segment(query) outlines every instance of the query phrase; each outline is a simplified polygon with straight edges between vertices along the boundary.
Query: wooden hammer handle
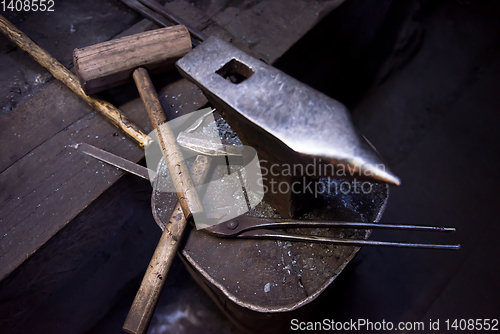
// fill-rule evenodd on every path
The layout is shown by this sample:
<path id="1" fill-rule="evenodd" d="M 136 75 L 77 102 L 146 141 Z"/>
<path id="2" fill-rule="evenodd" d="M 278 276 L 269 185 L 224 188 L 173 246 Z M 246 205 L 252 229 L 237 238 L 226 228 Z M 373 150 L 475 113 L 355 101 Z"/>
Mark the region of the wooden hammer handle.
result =
<path id="1" fill-rule="evenodd" d="M 138 68 L 133 72 L 133 77 L 141 97 L 148 113 L 152 125 L 156 129 L 160 147 L 176 190 L 181 207 L 186 219 L 193 215 L 203 212 L 203 208 L 189 173 L 188 169 L 181 151 L 176 142 L 176 138 L 168 123 L 159 100 L 155 89 L 147 71 L 143 68 Z"/>
<path id="2" fill-rule="evenodd" d="M 184 216 L 179 201 L 173 211 L 169 220 L 166 225 L 159 242 L 152 257 L 138 291 L 123 326 L 124 331 L 135 334 L 146 333 L 153 315 L 169 270 L 181 243 L 182 238 L 187 222 Z M 212 158 L 199 155 L 196 159 L 192 167 L 191 172 L 193 176 L 193 180 L 196 185 L 203 183 L 210 169 L 210 165 Z"/>
<path id="3" fill-rule="evenodd" d="M 133 123 L 118 109 L 110 103 L 102 100 L 93 98 L 87 95 L 83 90 L 77 77 L 47 52 L 40 47 L 26 35 L 0 14 L 0 31 L 19 47 L 26 52 L 41 65 L 47 69 L 55 78 L 59 80 L 89 104 L 93 108 L 99 112 L 109 120 L 114 125 L 123 131 L 142 146 L 146 146 L 149 142 L 149 137 L 137 126 Z"/>

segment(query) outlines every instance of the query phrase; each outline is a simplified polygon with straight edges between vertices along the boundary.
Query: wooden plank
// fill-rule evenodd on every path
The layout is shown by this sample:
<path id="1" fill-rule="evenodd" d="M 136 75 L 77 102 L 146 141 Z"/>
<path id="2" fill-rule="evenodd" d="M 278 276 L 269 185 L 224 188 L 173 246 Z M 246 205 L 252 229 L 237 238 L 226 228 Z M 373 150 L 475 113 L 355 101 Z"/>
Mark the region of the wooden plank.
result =
<path id="1" fill-rule="evenodd" d="M 64 85 L 56 80 L 51 80 L 38 92 L 18 105 L 14 111 L 0 115 L 0 142 L 4 143 L 1 148 L 0 173 L 58 132 L 65 128 L 90 112 L 90 108 L 82 108 L 86 103 L 78 99 L 74 99 L 64 86 Z M 155 24 L 148 20 L 144 19 L 115 37 L 120 38 L 158 28 Z M 34 66 L 38 64 L 30 59 Z"/>
<path id="2" fill-rule="evenodd" d="M 131 81 L 132 72 L 138 67 L 143 67 L 155 73 L 160 73 L 172 68 L 175 61 L 192 50 L 190 36 L 188 30 L 183 26 L 174 26 L 145 32 L 138 34 L 96 44 L 74 50 L 73 58 L 77 76 L 83 88 L 87 94 L 93 94 Z"/>
<path id="3" fill-rule="evenodd" d="M 44 142 L 63 129 L 69 126 L 90 112 L 90 108 L 85 107 L 85 102 L 80 99 L 73 98 L 73 94 L 60 82 L 53 80 L 42 90 L 31 98 L 25 100 L 15 109 L 11 112 L 1 115 L 0 128 L 0 140 L 3 144 L 1 148 L 0 173 L 2 172 L 17 161 L 27 154 L 37 146 Z"/>
<path id="4" fill-rule="evenodd" d="M 149 20 L 147 19 L 143 19 L 130 28 L 121 33 L 114 37 L 116 38 L 120 38 L 131 35 L 158 28 L 158 26 Z"/>
<path id="5" fill-rule="evenodd" d="M 30 152 L 0 174 L 0 202 L 2 206 L 2 215 L 0 219 L 0 280 L 19 265 L 120 177 L 123 173 L 114 168 L 78 152 L 71 146 L 80 142 L 86 142 L 133 161 L 139 161 L 145 153 L 133 142 L 118 134 L 116 129 L 97 113 L 88 112 L 85 116 L 59 132 Z M 190 84 L 182 80 L 161 90 L 159 96 L 164 98 L 163 105 L 167 105 L 170 114 L 176 109 L 181 109 L 187 112 L 196 110 L 206 103 L 204 96 L 196 87 L 189 87 L 193 93 L 181 98 L 174 99 L 179 88 L 187 90 Z M 136 99 L 123 106 L 122 110 L 144 128 L 151 130 L 142 101 Z M 37 110 L 46 108 L 42 104 Z"/>
<path id="6" fill-rule="evenodd" d="M 56 4 L 53 12 L 15 11 L 5 10 L 0 13 L 56 58 L 65 66 L 70 67 L 72 62 L 72 52 L 74 48 L 92 44 L 109 39 L 128 28 L 137 21 L 138 15 L 128 9 L 118 1 L 87 0 L 89 1 L 74 1 Z M 45 69 L 32 60 L 30 56 L 7 39 L 4 35 L 0 33 L 0 113 L 8 112 L 18 106 L 22 100 L 30 98 L 39 92 L 44 87 L 51 76 Z"/>
<path id="7" fill-rule="evenodd" d="M 182 0 L 178 0 L 165 4 L 166 8 L 177 16 L 186 21 L 191 23 L 195 28 L 200 30 L 207 36 L 215 36 L 233 44 L 241 50 L 258 59 L 262 59 L 262 55 L 251 50 L 245 42 L 237 38 L 225 30 L 203 12 L 197 8 Z"/>
<path id="8" fill-rule="evenodd" d="M 103 315 L 108 311 L 109 304 L 105 303 L 106 295 L 117 292 L 132 279 L 144 271 L 144 267 L 139 265 L 123 266 L 121 260 L 118 266 L 111 264 L 122 256 L 126 256 L 127 261 L 141 261 L 146 264 L 154 248 L 154 243 L 149 244 L 144 237 L 137 239 L 138 229 L 146 230 L 157 229 L 151 214 L 148 198 L 151 192 L 150 183 L 130 174 L 123 177 L 94 201 L 54 237 L 45 244 L 9 276 L 0 282 L 0 326 L 5 333 L 28 333 L 33 331 L 13 328 L 28 317 L 48 317 L 43 313 L 46 308 L 43 304 L 49 299 L 60 293 L 61 286 L 81 288 L 74 281 L 95 279 L 95 272 L 87 276 L 80 274 L 93 257 L 101 257 L 106 263 L 105 268 L 113 273 L 104 277 L 112 284 L 97 284 L 93 287 L 97 289 L 102 285 L 105 291 L 95 292 L 99 297 L 92 304 L 91 310 L 76 311 L 78 319 L 87 320 L 77 330 L 89 329 L 98 318 L 88 319 L 88 313 Z M 67 295 L 60 299 L 74 298 L 74 291 L 65 291 Z M 125 244 L 118 249 L 112 245 L 117 239 Z M 37 327 L 37 332 L 51 332 L 51 330 Z M 145 203 L 141 208 L 137 203 L 138 197 Z M 137 222 L 135 216 L 142 214 L 144 217 Z M 48 312 L 56 314 L 54 305 Z M 66 318 L 64 326 L 71 322 Z M 44 325 L 48 325 L 46 321 L 39 321 Z M 75 329 L 65 332 L 76 333 Z M 129 254 L 123 254 L 124 250 Z"/>
<path id="9" fill-rule="evenodd" d="M 12 186 L 10 199 L 2 198 L 2 219 L 7 215 L 13 217 L 0 223 L 1 235 L 8 234 L 0 240 L 0 274 L 3 278 L 6 272 L 23 262 L 33 252 L 37 252 L 0 283 L 0 313 L 9 315 L 5 320 L 0 320 L 2 328 L 12 328 L 25 318 L 59 288 L 57 283 L 66 279 L 86 259 L 83 254 L 89 254 L 93 247 L 98 247 L 96 239 L 105 238 L 129 217 L 130 212 L 119 207 L 120 203 L 116 198 L 110 198 L 107 188 L 119 179 L 123 172 L 76 151 L 69 146 L 79 142 L 87 142 L 134 161 L 141 159 L 144 154 L 135 144 L 121 135 L 98 114 L 90 113 L 57 134 L 24 157 L 0 176 L 0 187 Z M 199 90 L 186 80 L 179 80 L 161 89 L 158 94 L 167 113 L 172 117 L 198 109 L 207 102 Z M 120 108 L 146 128 L 149 123 L 142 101 L 138 98 Z M 114 287 L 105 291 L 116 293 L 125 282 L 140 273 L 135 271 L 126 277 L 119 277 Z M 24 178 L 18 175 L 21 171 L 23 175 L 36 175 L 34 180 Z M 51 236 L 60 230 L 55 246 Z M 123 191 L 134 191 L 122 186 Z M 100 204 L 94 207 L 98 196 Z M 10 268 L 4 266 L 11 263 L 15 264 Z M 15 216 L 19 212 L 25 219 Z M 39 280 L 32 281 L 36 274 Z M 100 227 L 96 221 L 106 225 Z M 79 210 L 83 211 L 75 218 Z M 107 310 L 100 310 L 102 315 Z M 84 208 L 91 203 L 92 207 Z M 139 238 L 138 243 L 145 241 Z M 33 203 L 41 203 L 39 207 Z M 43 244 L 43 249 L 38 251 Z"/>
<path id="10" fill-rule="evenodd" d="M 110 167 L 77 155 L 70 146 L 82 140 L 137 162 L 144 153 L 132 143 L 122 137 L 115 128 L 105 122 L 103 118 L 93 113 L 86 105 L 57 82 L 53 81 L 35 97 L 26 101 L 12 112 L 3 115 L 0 124 L 0 139 L 7 145 L 2 145 L 2 158 L 0 180 L 0 280 L 17 267 L 120 177 L 121 173 Z M 177 86 L 171 89 L 177 94 L 159 93 L 168 116 L 174 116 L 180 111 L 194 110 L 207 102 L 202 93 L 193 85 L 181 80 Z M 183 1 L 175 1 L 166 5 L 176 14 L 209 35 L 218 35 L 237 43 L 237 39 L 222 29 L 216 20 L 211 21 L 204 13 Z M 252 32 L 260 36 L 259 49 L 252 45 L 253 50 L 272 55 L 266 59 L 270 62 L 293 44 L 292 39 L 276 44 L 280 52 L 274 52 L 275 46 L 272 42 L 278 37 L 269 37 L 265 28 Z M 133 102 L 137 104 L 123 107 L 123 112 L 141 127 L 149 128 L 146 115 L 141 103 Z M 312 6 L 318 10 L 323 8 L 323 12 L 333 9 L 341 1 L 329 1 Z M 314 23 L 300 24 L 302 34 L 321 17 L 322 13 L 317 13 Z M 194 99 L 187 103 L 180 105 L 176 103 L 179 95 Z M 291 26 L 298 17 L 290 14 L 285 18 Z M 151 29 L 152 25 L 142 21 L 140 29 Z M 225 22 L 225 26 L 233 29 L 235 23 Z M 256 21 L 262 20 L 254 15 Z M 302 8 L 307 14 L 309 9 Z M 249 41 L 244 39 L 243 45 Z"/>
<path id="11" fill-rule="evenodd" d="M 61 83 L 56 80 L 52 80 L 34 96 L 25 100 L 13 111 L 0 115 L 0 140 L 4 143 L 1 147 L 0 182 L 0 281 L 46 242 L 49 238 L 65 225 L 123 174 L 94 176 L 86 180 L 81 178 L 72 179 L 73 175 L 59 173 L 82 169 L 82 159 L 63 159 L 58 163 L 59 156 L 74 154 L 71 150 L 67 151 L 68 137 L 61 136 L 61 132 L 77 134 L 86 129 L 86 136 L 97 146 L 107 150 L 110 133 L 112 143 L 121 138 L 123 147 L 114 147 L 116 152 L 125 154 L 130 151 L 128 158 L 138 162 L 143 156 L 143 151 L 127 140 L 114 128 L 101 125 L 99 119 L 86 104 Z M 141 102 L 138 100 L 125 107 L 124 114 L 131 110 L 128 116 L 137 124 L 149 130 L 149 123 Z M 155 28 L 149 21 L 144 20 L 116 37 L 121 37 Z M 207 103 L 200 91 L 191 104 L 195 108 Z M 94 186 L 79 189 L 88 193 L 72 196 L 71 190 L 79 188 L 80 181 Z M 37 210 L 50 204 L 52 207 L 45 212 Z M 88 127 L 95 125 L 95 121 L 100 125 L 91 132 Z M 53 192 L 65 195 L 56 200 Z M 176 101 L 170 101 L 169 105 L 180 107 Z M 55 180 L 66 175 L 67 179 L 60 182 Z M 44 216 L 51 210 L 50 219 Z M 53 182 L 40 176 L 51 177 Z M 62 193 L 68 189 L 70 195 Z M 61 187 L 52 187 L 52 183 Z M 58 140 L 51 140 L 57 135 Z M 44 155 L 49 151 L 49 156 Z M 174 84 L 174 90 L 178 90 Z"/>
<path id="12" fill-rule="evenodd" d="M 71 145 L 81 142 L 87 142 L 135 161 L 141 158 L 143 153 L 139 147 L 122 136 L 113 136 L 117 129 L 109 124 L 98 114 L 88 112 L 85 116 L 53 136 L 0 174 L 0 189 L 3 189 L 0 198 L 2 205 L 0 248 L 0 280 L 21 263 L 92 201 L 122 175 L 122 172 L 92 160 L 77 152 Z M 134 111 L 141 111 L 138 105 Z M 95 183 L 96 177 L 101 181 Z M 73 96 L 67 91 L 66 95 Z"/>

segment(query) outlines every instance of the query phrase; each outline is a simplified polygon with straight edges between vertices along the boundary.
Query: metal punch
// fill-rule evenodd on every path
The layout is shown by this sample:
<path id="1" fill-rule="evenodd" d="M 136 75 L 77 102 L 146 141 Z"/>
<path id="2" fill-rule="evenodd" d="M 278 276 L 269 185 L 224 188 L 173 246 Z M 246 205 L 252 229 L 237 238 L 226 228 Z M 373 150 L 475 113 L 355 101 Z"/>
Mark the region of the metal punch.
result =
<path id="1" fill-rule="evenodd" d="M 188 23 L 169 11 L 157 2 L 153 0 L 122 0 L 122 2 L 134 10 L 142 14 L 143 16 L 161 27 L 165 27 L 178 24 L 183 25 L 188 29 L 192 37 L 192 42 L 193 46 L 196 46 L 206 39 L 206 35 Z"/>
<path id="2" fill-rule="evenodd" d="M 458 250 L 461 245 L 409 243 L 354 239 L 342 238 L 335 238 L 301 234 L 294 234 L 274 229 L 319 227 L 324 228 L 382 229 L 388 229 L 414 231 L 451 232 L 455 232 L 456 228 L 448 227 L 409 225 L 402 225 L 378 223 L 308 220 L 301 220 L 277 218 L 262 218 L 244 215 L 201 230 L 213 236 L 224 238 L 243 238 L 284 240 L 300 242 L 326 243 L 349 246 L 378 246 L 451 250 Z M 76 149 L 88 155 L 145 179 L 149 179 L 151 170 L 110 153 L 85 143 L 72 146 Z M 223 212 L 213 212 L 211 216 L 221 218 L 225 213 Z M 213 156 L 220 156 L 220 151 Z"/>

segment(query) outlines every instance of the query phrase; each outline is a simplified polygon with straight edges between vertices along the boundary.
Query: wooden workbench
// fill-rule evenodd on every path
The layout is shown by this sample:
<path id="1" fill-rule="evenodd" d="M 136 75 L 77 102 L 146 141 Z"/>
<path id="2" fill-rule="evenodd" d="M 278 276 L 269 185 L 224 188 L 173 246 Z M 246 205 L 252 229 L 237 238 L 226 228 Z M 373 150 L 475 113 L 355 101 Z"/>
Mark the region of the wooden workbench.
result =
<path id="1" fill-rule="evenodd" d="M 1 144 L 0 182 L 0 298 L 16 287 L 16 279 L 23 270 L 22 264 L 33 255 L 54 236 L 59 236 L 66 226 L 71 222 L 122 176 L 123 172 L 78 153 L 72 146 L 80 142 L 86 142 L 135 162 L 143 159 L 144 153 L 136 144 L 128 140 L 59 82 L 52 80 L 44 84 L 36 94 L 25 99 L 14 109 L 0 115 L 0 139 Z M 215 35 L 248 47 L 268 63 L 273 63 L 323 17 L 343 2 L 343 0 L 317 1 L 244 1 L 236 7 L 225 1 L 198 1 L 195 6 L 183 1 L 176 1 L 166 4 L 170 10 L 208 35 Z M 183 103 L 194 111 L 207 102 L 199 90 L 183 80 L 173 78 L 175 82 L 164 87 L 160 95 L 167 96 L 163 103 L 172 114 Z M 139 100 L 135 99 L 121 106 L 121 110 L 147 132 L 151 129 L 145 112 Z M 122 34 L 130 34 L 155 28 L 153 23 L 143 20 Z M 102 33 L 97 38 L 84 40 L 79 47 L 103 41 Z M 189 91 L 193 94 L 183 94 L 182 101 L 167 97 Z M 9 303 L 11 319 L 15 324 L 15 316 L 20 316 Z M 88 217 L 74 223 L 83 225 L 94 218 Z M 76 244 L 89 235 L 73 240 Z M 57 254 L 61 259 L 69 254 Z M 78 252 L 78 246 L 73 251 Z M 51 260 L 57 262 L 57 257 Z"/>

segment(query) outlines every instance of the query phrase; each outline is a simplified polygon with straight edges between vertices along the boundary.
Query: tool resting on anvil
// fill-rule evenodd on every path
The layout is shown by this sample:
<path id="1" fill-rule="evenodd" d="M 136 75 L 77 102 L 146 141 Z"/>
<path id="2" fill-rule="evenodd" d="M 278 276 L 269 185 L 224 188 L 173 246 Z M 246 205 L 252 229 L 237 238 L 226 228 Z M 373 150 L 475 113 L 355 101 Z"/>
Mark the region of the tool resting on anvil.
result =
<path id="1" fill-rule="evenodd" d="M 303 210 L 302 205 L 306 203 L 304 193 L 295 192 L 290 185 L 298 185 L 295 189 L 302 189 L 301 185 L 306 181 L 305 177 L 316 179 L 320 177 L 339 177 L 339 171 L 343 176 L 398 185 L 400 181 L 384 163 L 372 145 L 356 131 L 348 111 L 344 105 L 300 82 L 277 69 L 250 56 L 233 46 L 215 37 L 210 37 L 176 63 L 177 67 L 183 76 L 197 85 L 235 131 L 243 143 L 256 149 L 263 169 L 272 172 L 265 176 L 264 183 L 268 190 L 264 198 L 285 217 L 297 217 Z M 281 184 L 288 185 L 288 191 L 272 190 Z M 289 173 L 295 166 L 302 166 L 302 171 Z"/>
<path id="2" fill-rule="evenodd" d="M 346 238 L 336 238 L 299 234 L 294 234 L 286 232 L 273 230 L 276 228 L 283 229 L 296 227 L 303 228 L 313 227 L 326 228 L 380 229 L 387 229 L 417 231 L 456 232 L 455 228 L 445 227 L 414 225 L 402 225 L 378 223 L 327 221 L 299 220 L 276 218 L 262 218 L 244 215 L 219 224 L 205 228 L 203 231 L 218 237 L 261 239 L 286 240 L 290 241 L 307 242 L 327 243 L 348 246 L 382 246 L 391 247 L 414 248 L 442 249 L 455 250 L 460 249 L 460 245 L 430 244 L 416 243 L 391 242 L 387 241 L 362 240 Z"/>
<path id="3" fill-rule="evenodd" d="M 240 238 L 285 240 L 303 242 L 313 242 L 355 246 L 377 246 L 411 248 L 421 248 L 451 250 L 459 250 L 461 245 L 415 243 L 363 240 L 344 238 L 332 238 L 301 234 L 293 234 L 277 230 L 296 227 L 303 228 L 317 227 L 324 228 L 380 229 L 404 230 L 409 231 L 452 232 L 457 231 L 453 227 L 375 223 L 314 220 L 304 220 L 277 218 L 263 218 L 244 215 L 235 218 L 203 229 L 203 232 L 222 238 Z M 74 147 L 80 151 L 88 155 L 138 176 L 148 180 L 152 174 L 151 170 L 110 153 L 94 147 L 88 144 L 82 143 Z M 201 151 L 207 150 L 194 139 L 189 145 L 184 144 L 183 147 L 188 150 Z M 223 150 L 211 153 L 212 156 L 220 156 L 224 154 Z M 212 212 L 212 216 L 223 216 L 225 212 Z M 209 141 L 211 137 L 204 137 Z M 190 140 L 184 138 L 185 142 Z"/>

